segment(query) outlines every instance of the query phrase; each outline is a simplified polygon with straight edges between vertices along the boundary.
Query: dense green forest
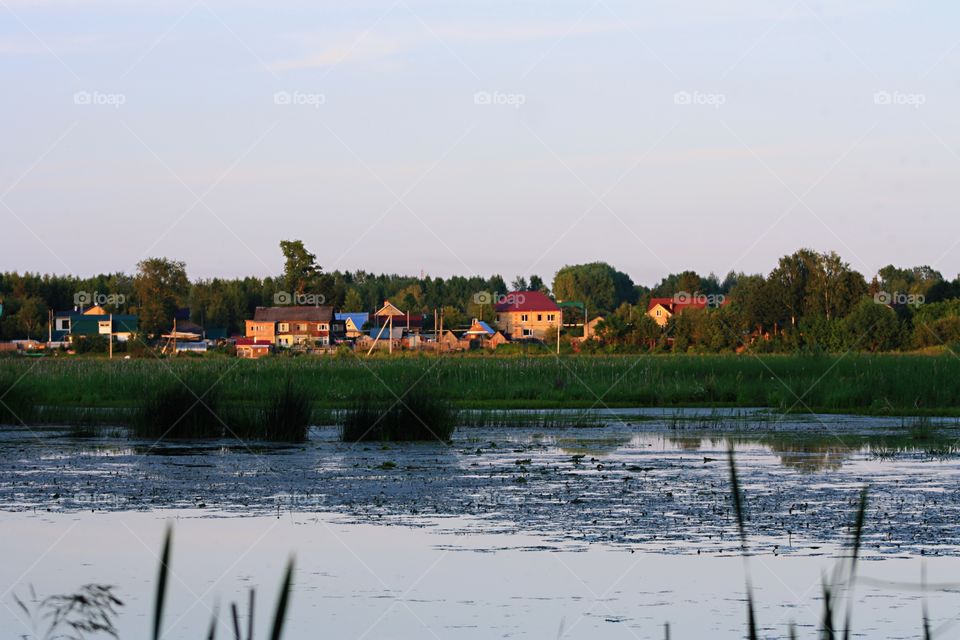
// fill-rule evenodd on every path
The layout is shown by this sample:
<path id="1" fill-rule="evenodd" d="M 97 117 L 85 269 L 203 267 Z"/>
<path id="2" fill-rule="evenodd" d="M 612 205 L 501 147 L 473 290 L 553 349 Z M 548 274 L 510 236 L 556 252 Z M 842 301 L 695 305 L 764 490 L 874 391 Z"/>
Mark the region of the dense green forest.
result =
<path id="1" fill-rule="evenodd" d="M 12 272 L 0 274 L 0 299 L 3 303 L 0 340 L 46 336 L 48 310 L 63 311 L 73 309 L 81 293 L 86 303 L 100 303 L 111 312 L 139 314 L 141 331 L 148 336 L 168 328 L 176 309 L 189 308 L 192 321 L 207 327 L 224 327 L 232 334 L 241 332 L 257 306 L 270 306 L 278 292 L 292 293 L 348 311 L 373 311 L 387 298 L 406 311 L 425 313 L 430 328 L 434 311 L 443 311 L 446 327 L 458 327 L 475 317 L 491 320 L 494 312 L 484 291 L 495 296 L 511 290 L 541 290 L 561 300 L 585 302 L 591 316 L 604 315 L 599 331 L 602 341 L 587 348 L 611 351 L 660 350 L 715 352 L 731 351 L 746 345 L 759 351 L 844 350 L 887 351 L 952 345 L 960 341 L 960 278 L 949 280 L 930 267 L 885 267 L 869 280 L 836 255 L 803 249 L 782 258 L 768 274 L 729 273 L 722 278 L 689 271 L 668 275 L 652 288 L 636 284 L 627 274 L 601 262 L 562 267 L 549 284 L 536 274 L 517 275 L 508 283 L 501 275 L 441 278 L 339 271 L 326 272 L 301 241 L 283 241 L 279 246 L 285 260 L 284 273 L 279 277 L 190 280 L 186 264 L 165 258 L 144 259 L 133 274 L 116 273 L 87 277 Z M 708 308 L 675 315 L 664 330 L 645 315 L 651 297 L 697 296 L 710 301 Z"/>

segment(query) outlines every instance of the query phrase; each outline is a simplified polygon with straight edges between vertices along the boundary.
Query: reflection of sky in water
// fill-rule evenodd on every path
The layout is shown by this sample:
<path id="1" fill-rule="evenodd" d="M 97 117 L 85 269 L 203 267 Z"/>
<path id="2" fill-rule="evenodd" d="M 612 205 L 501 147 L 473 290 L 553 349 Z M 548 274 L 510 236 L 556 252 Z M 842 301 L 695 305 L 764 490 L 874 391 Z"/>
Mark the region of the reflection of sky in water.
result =
<path id="1" fill-rule="evenodd" d="M 164 520 L 172 518 L 175 531 L 166 631 L 167 638 L 199 637 L 207 627 L 215 601 L 222 603 L 219 637 L 232 637 L 225 608 L 231 599 L 246 605 L 246 588 L 257 586 L 258 637 L 265 637 L 283 565 L 291 552 L 297 556 L 297 570 L 286 638 L 428 638 L 555 637 L 562 624 L 569 639 L 662 637 L 662 623 L 670 621 L 673 638 L 741 638 L 744 632 L 743 563 L 739 556 L 673 556 L 594 545 L 546 546 L 534 535 L 450 534 L 463 527 L 392 527 L 344 522 L 328 515 L 286 514 L 281 517 L 204 518 L 199 511 L 169 513 L 54 514 L 0 513 L 4 539 L 0 560 L 16 594 L 26 595 L 31 584 L 41 595 L 95 581 L 116 584 L 126 605 L 120 621 L 121 638 L 147 637 L 156 567 Z M 820 610 L 818 585 L 823 573 L 834 566 L 827 548 L 796 556 L 761 556 L 750 559 L 759 623 L 771 629 L 763 637 L 785 637 L 788 621 L 815 626 Z M 916 637 L 919 630 L 920 595 L 900 588 L 859 585 L 853 628 L 869 637 Z M 861 574 L 886 581 L 919 582 L 920 558 L 865 562 Z M 934 593 L 927 597 L 934 626 L 950 619 L 960 605 L 958 593 Z M 927 559 L 928 583 L 952 582 L 960 569 L 959 558 Z M 25 632 L 14 606 L 0 608 L 0 626 L 11 638 Z"/>
<path id="2" fill-rule="evenodd" d="M 727 432 L 640 421 L 597 428 L 462 428 L 449 447 L 437 444 L 347 445 L 337 442 L 335 429 L 318 430 L 306 445 L 247 448 L 230 442 L 157 446 L 115 437 L 79 439 L 0 433 L 0 521 L 5 540 L 0 561 L 12 581 L 59 535 L 64 539 L 25 577 L 45 592 L 96 580 L 121 584 L 139 616 L 146 610 L 162 517 L 178 518 L 178 559 L 191 588 L 210 605 L 214 592 L 237 595 L 246 583 L 274 588 L 287 550 L 301 557 L 300 632 L 329 630 L 334 637 L 356 637 L 383 612 L 385 617 L 368 637 L 425 637 L 408 605 L 443 637 L 554 636 L 562 619 L 571 637 L 660 637 L 656 630 L 665 619 L 674 622 L 674 637 L 735 637 L 742 629 L 742 570 L 730 506 L 726 450 L 735 446 L 754 549 L 754 578 L 767 623 L 813 620 L 803 605 L 789 607 L 792 598 L 771 570 L 818 612 L 815 589 L 831 548 L 844 539 L 860 486 L 872 486 L 864 549 L 867 570 L 877 576 L 917 578 L 921 549 L 933 573 L 954 571 L 960 543 L 960 461 L 951 451 L 954 432 L 948 428 L 917 438 L 894 420 L 837 422 L 828 430 L 808 418 L 787 423 L 776 433 L 753 427 Z M 917 633 L 916 595 L 897 593 L 894 608 L 883 589 L 860 592 L 863 629 Z M 186 585 L 179 596 L 192 630 L 201 627 L 205 606 L 190 607 Z M 438 566 L 400 603 L 394 602 L 433 562 Z M 0 606 L 0 628 L 9 629 L 9 611 Z M 358 548 L 359 560 L 331 532 Z M 576 581 L 570 569 L 588 579 L 590 590 Z M 613 585 L 604 599 L 611 611 L 593 601 Z M 695 618 L 686 613 L 693 606 L 706 613 Z M 384 587 L 373 574 L 390 575 Z M 225 570 L 226 582 L 210 585 Z"/>

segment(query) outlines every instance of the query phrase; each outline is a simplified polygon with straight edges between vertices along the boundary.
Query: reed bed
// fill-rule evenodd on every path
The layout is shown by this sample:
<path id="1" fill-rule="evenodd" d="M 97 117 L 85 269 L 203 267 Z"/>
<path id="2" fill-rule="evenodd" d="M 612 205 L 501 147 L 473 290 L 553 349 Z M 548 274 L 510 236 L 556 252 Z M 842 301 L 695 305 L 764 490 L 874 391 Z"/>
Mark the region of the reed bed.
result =
<path id="1" fill-rule="evenodd" d="M 31 386 L 20 384 L 20 377 L 14 372 L 0 370 L 0 425 L 14 425 L 18 426 L 35 422 L 36 406 Z"/>
<path id="2" fill-rule="evenodd" d="M 302 442 L 306 440 L 313 413 L 311 400 L 309 394 L 289 377 L 282 388 L 266 401 L 266 405 L 253 420 L 241 420 L 244 425 L 253 425 L 254 433 L 245 435 L 255 439 L 282 442 Z"/>
<path id="3" fill-rule="evenodd" d="M 256 362 L 233 359 L 152 359 L 117 360 L 66 358 L 31 360 L 16 358 L 0 360 L 0 380 L 23 378 L 15 387 L 40 405 L 84 407 L 135 407 L 164 381 L 202 376 L 218 380 L 223 400 L 231 405 L 265 404 L 265 399 L 282 394 L 288 377 L 303 387 L 316 407 L 345 409 L 353 406 L 358 398 L 405 392 L 411 384 L 465 408 L 564 408 L 602 406 L 664 407 L 681 406 L 766 407 L 781 411 L 852 412 L 897 415 L 939 414 L 960 416 L 960 358 L 906 354 L 850 355 L 845 357 L 784 355 L 758 356 L 709 356 L 675 355 L 617 356 L 444 357 L 408 356 L 373 358 L 267 358 Z"/>
<path id="4" fill-rule="evenodd" d="M 593 410 L 575 410 L 571 411 L 555 410 L 538 410 L 532 411 L 512 410 L 481 409 L 460 411 L 458 425 L 465 427 L 497 428 L 528 427 L 543 429 L 578 428 L 589 428 L 602 427 L 618 420 Z"/>
<path id="5" fill-rule="evenodd" d="M 397 397 L 362 398 L 352 407 L 342 414 L 341 439 L 346 442 L 383 441 L 389 442 L 410 441 L 449 441 L 458 421 L 458 413 L 448 402 L 420 391 L 414 391 Z"/>

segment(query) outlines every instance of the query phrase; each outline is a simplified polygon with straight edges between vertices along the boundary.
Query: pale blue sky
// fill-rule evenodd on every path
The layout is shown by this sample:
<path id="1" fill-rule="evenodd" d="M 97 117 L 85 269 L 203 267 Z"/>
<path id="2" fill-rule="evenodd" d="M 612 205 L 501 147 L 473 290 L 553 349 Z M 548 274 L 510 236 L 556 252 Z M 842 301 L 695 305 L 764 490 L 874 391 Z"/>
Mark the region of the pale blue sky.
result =
<path id="1" fill-rule="evenodd" d="M 960 161 L 960 7 L 956 3 L 869 0 L 835 3 L 800 1 L 529 2 L 389 0 L 298 2 L 3 0 L 0 4 L 0 114 L 5 122 L 0 159 L 0 270 L 91 273 L 131 270 L 144 255 L 163 255 L 187 261 L 190 277 L 269 275 L 280 271 L 279 239 L 302 238 L 327 268 L 433 274 L 540 274 L 548 280 L 565 263 L 606 260 L 646 285 L 675 270 L 768 272 L 778 257 L 801 246 L 836 250 L 869 277 L 883 264 L 931 264 L 952 278 L 960 272 L 960 217 L 956 210 Z"/>

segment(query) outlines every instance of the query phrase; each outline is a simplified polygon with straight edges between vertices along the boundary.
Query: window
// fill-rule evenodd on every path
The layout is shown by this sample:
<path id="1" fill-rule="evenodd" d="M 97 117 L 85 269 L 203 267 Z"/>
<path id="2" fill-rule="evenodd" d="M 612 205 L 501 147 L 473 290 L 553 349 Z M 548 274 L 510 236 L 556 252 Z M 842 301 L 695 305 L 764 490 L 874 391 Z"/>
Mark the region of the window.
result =
<path id="1" fill-rule="evenodd" d="M 537 314 L 537 321 L 539 322 L 543 320 L 542 314 Z"/>
<path id="2" fill-rule="evenodd" d="M 555 321 L 555 314 L 548 314 L 547 318 L 548 322 L 551 322 Z"/>
<path id="3" fill-rule="evenodd" d="M 531 329 L 526 329 L 526 328 L 522 330 L 522 335 L 525 337 L 529 337 L 533 335 L 533 333 Z"/>
<path id="4" fill-rule="evenodd" d="M 526 314 L 521 314 L 521 316 L 520 318 L 521 322 L 525 322 L 529 320 L 529 316 Z"/>
<path id="5" fill-rule="evenodd" d="M 321 331 L 326 331 L 328 330 L 328 326 L 327 325 L 323 323 L 319 323 L 318 326 L 318 330 Z"/>
<path id="6" fill-rule="evenodd" d="M 659 307 L 656 311 L 656 315 L 659 317 L 662 316 L 662 309 L 659 309 Z"/>
<path id="7" fill-rule="evenodd" d="M 287 323 L 279 323 L 278 327 L 278 331 L 282 333 L 285 333 L 289 331 L 289 324 Z"/>
<path id="8" fill-rule="evenodd" d="M 307 325 L 302 323 L 297 325 L 297 330 L 302 331 L 306 331 L 307 329 Z"/>

